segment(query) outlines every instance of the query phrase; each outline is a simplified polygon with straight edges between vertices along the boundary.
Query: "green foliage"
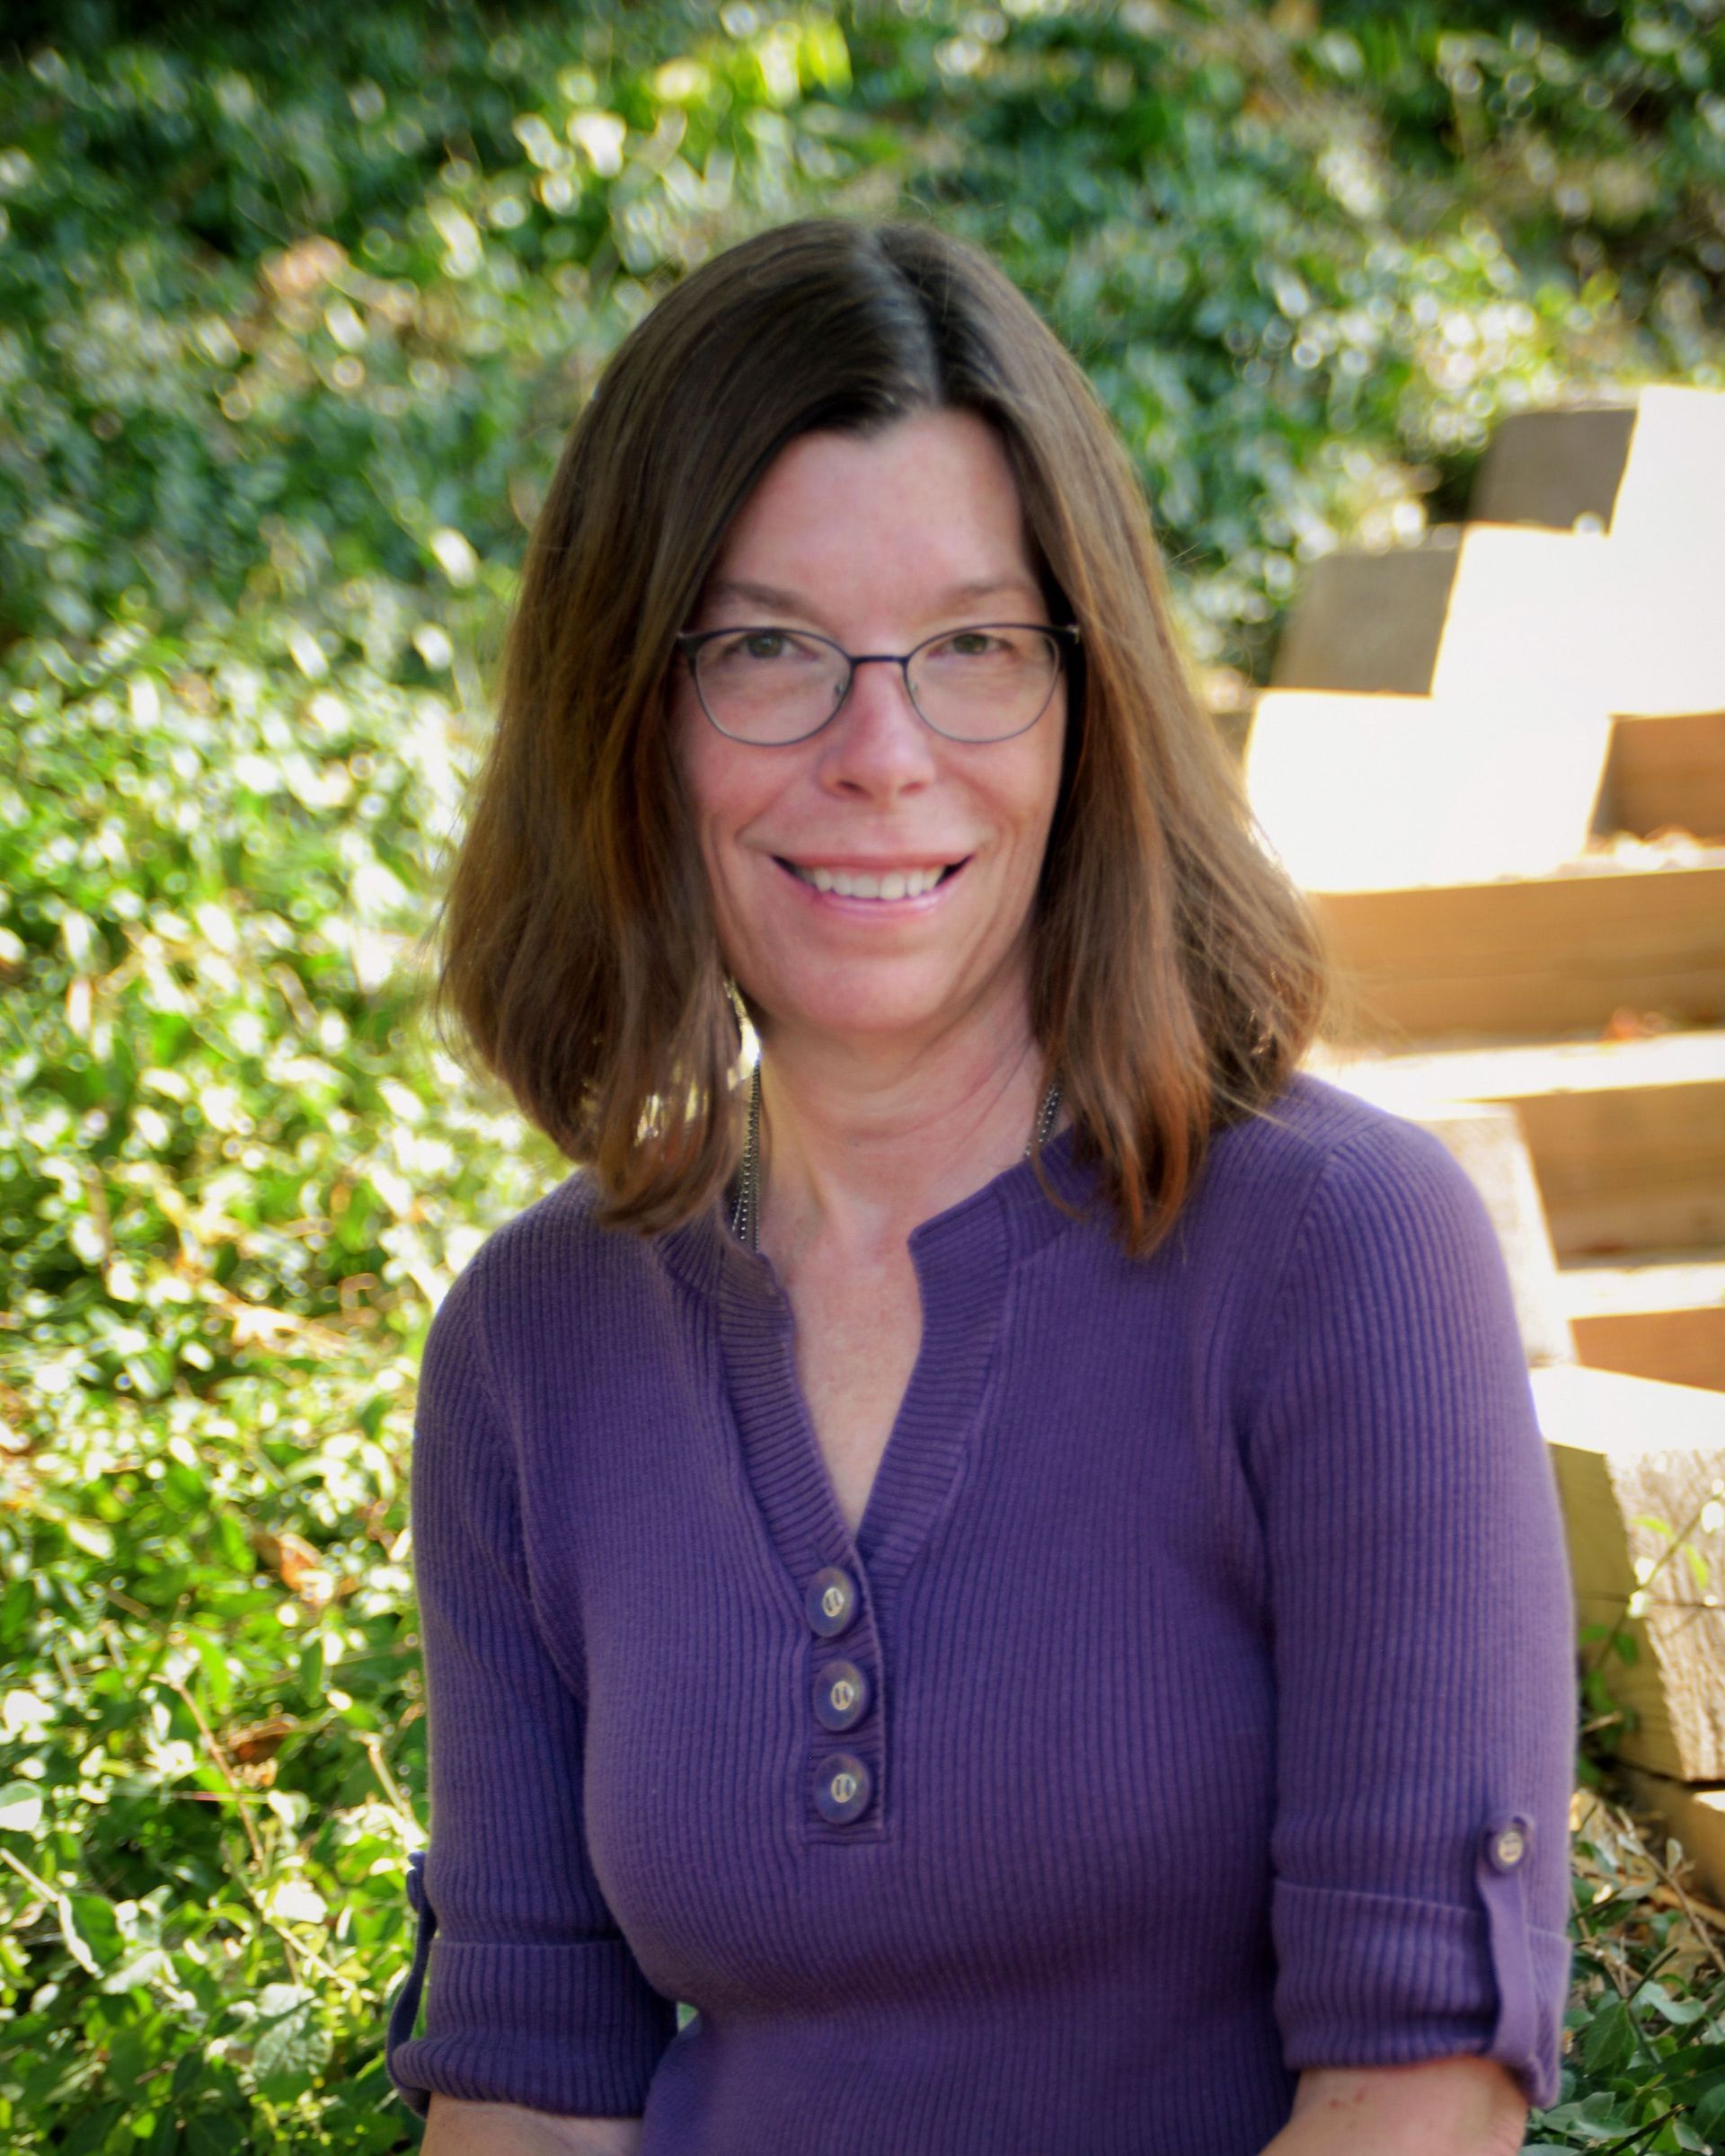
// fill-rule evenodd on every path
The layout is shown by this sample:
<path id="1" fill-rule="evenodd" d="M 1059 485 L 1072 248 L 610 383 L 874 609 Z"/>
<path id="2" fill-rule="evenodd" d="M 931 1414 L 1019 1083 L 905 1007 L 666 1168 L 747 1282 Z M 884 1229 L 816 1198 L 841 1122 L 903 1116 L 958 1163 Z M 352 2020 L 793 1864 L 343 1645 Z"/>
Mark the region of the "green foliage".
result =
<path id="1" fill-rule="evenodd" d="M 0 449 L 0 635 L 49 623 L 81 637 L 118 605 L 166 610 L 318 596 L 355 574 L 419 586 L 440 530 L 460 531 L 482 558 L 512 561 L 568 418 L 604 355 L 669 275 L 748 226 L 809 208 L 927 208 L 994 247 L 1089 364 L 1146 472 L 1202 658 L 1255 660 L 1304 564 L 1343 536 L 1414 537 L 1431 503 L 1450 512 L 1495 418 L 1579 384 L 1659 375 L 1720 380 L 1721 331 L 1707 305 L 1725 263 L 1725 34 L 1710 9 L 1544 8 L 1515 21 L 1452 10 L 1161 5 L 792 9 L 641 6 L 518 14 L 497 35 L 468 9 L 335 8 L 326 1 L 276 19 L 128 42 L 86 5 L 84 37 L 38 45 L 0 93 L 7 145 L 0 158 L 0 381 L 13 423 Z"/>
<path id="2" fill-rule="evenodd" d="M 1200 658 L 1253 669 L 1306 562 L 1340 541 L 1405 539 L 1455 508 L 1494 419 L 1579 384 L 1722 377 L 1716 289 L 1725 261 L 1725 31 L 1704 4 L 1482 8 L 1124 4 L 589 5 L 508 10 L 317 1 L 270 13 L 63 2 L 12 14 L 0 90 L 0 2142 L 25 2152 L 385 2151 L 412 2145 L 414 2125 L 385 2094 L 381 2011 L 411 1953 L 403 1864 L 422 1830 L 423 1754 L 402 1490 L 415 1366 L 429 1309 L 476 1242 L 564 1170 L 422 1023 L 425 942 L 522 543 L 569 420 L 620 335 L 681 270 L 750 228 L 808 210 L 930 212 L 993 248 L 1081 355 L 1142 466 Z M 1721 2004 L 1648 1910 L 1611 1883 L 1583 1924 L 1565 2104 L 1535 2125 L 1542 2146 L 1695 2149 L 1725 2134 Z M 1591 1669 L 1585 1700 L 1607 1758 L 1608 1672 Z"/>
<path id="3" fill-rule="evenodd" d="M 1718 2014 L 1725 2003 L 1725 1965 L 1717 1933 L 1695 1908 L 1675 1842 L 1662 1854 L 1619 1808 L 1591 1794 L 1578 1800 L 1581 1815 L 1572 1839 L 1574 1970 L 1568 2022 L 1571 2034 L 1561 2102 L 1533 2120 L 1526 2148 L 1536 2156 L 1563 2149 L 1713 2151 L 1725 2143 L 1725 2049 Z"/>

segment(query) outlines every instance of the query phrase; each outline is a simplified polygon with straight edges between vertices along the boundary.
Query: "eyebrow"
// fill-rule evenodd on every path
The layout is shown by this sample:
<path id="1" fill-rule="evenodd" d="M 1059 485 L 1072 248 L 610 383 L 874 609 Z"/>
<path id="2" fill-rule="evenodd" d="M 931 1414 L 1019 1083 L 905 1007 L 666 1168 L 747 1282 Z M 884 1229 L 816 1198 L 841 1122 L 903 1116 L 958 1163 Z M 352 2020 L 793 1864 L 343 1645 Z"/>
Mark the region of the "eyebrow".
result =
<path id="1" fill-rule="evenodd" d="M 708 596 L 712 604 L 732 598 L 744 599 L 771 608 L 807 614 L 816 612 L 801 594 L 751 580 L 729 579 L 713 585 Z M 953 584 L 931 597 L 931 611 L 1003 593 L 1013 592 L 1041 597 L 1030 582 L 1017 577 L 985 578 Z"/>

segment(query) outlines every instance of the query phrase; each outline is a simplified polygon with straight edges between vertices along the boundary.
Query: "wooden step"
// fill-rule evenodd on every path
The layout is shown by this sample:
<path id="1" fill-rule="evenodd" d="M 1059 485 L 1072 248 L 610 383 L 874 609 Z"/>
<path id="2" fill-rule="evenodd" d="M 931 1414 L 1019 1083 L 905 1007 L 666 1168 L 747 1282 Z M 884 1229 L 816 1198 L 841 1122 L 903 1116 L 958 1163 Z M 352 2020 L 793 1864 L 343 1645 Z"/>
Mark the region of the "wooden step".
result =
<path id="1" fill-rule="evenodd" d="M 1271 676 L 1273 688 L 1429 696 L 1460 558 L 1460 527 L 1447 525 L 1429 534 L 1420 545 L 1375 552 L 1339 549 L 1314 561 L 1278 643 Z"/>
<path id="2" fill-rule="evenodd" d="M 1258 698 L 1243 764 L 1247 794 L 1259 825 L 1290 876 L 1307 888 L 1336 893 L 1412 885 L 1453 885 L 1550 874 L 1587 853 L 1598 823 L 1614 728 L 1603 703 L 1589 711 L 1571 698 L 1519 698 L 1511 710 L 1477 692 L 1447 698 L 1276 689 Z"/>
<path id="3" fill-rule="evenodd" d="M 1725 539 L 1725 392 L 1657 383 L 1635 393 L 1636 419 L 1610 520 L 1608 543 L 1617 561 L 1607 577 L 1607 602 L 1601 628 L 1611 706 L 1614 712 L 1677 714 L 1716 710 L 1725 700 L 1725 612 L 1720 605 L 1720 560 Z"/>
<path id="4" fill-rule="evenodd" d="M 1716 1921 L 1717 1908 L 1725 1903 L 1725 1788 L 1682 1782 L 1627 1763 L 1621 1768 L 1630 1797 L 1636 1807 L 1652 1814 L 1678 1842 L 1714 1906 L 1706 1921 Z M 1675 1898 L 1662 1886 L 1645 1897 L 1644 1906 L 1675 1906 Z"/>
<path id="5" fill-rule="evenodd" d="M 1623 654 L 1607 648 L 1607 621 L 1625 568 L 1621 554 L 1603 536 L 1472 521 L 1434 529 L 1413 547 L 1370 552 L 1338 551 L 1314 562 L 1278 644 L 1271 675 L 1273 688 L 1429 697 L 1453 709 L 1463 720 L 1482 702 L 1508 713 L 1612 708 L 1602 685 L 1623 667 Z"/>
<path id="6" fill-rule="evenodd" d="M 1725 844 L 1725 709 L 1696 712 L 1619 718 L 1613 723 L 1595 825 L 1599 832 L 1622 831 L 1650 837 L 1665 829 L 1678 829 L 1700 840 Z"/>
<path id="7" fill-rule="evenodd" d="M 1591 1261 L 1559 1268 L 1555 1294 L 1567 1316 L 1579 1361 L 1596 1368 L 1725 1392 L 1725 1242 L 1703 1255 L 1685 1250 L 1643 1254 L 1631 1262 Z"/>
<path id="8" fill-rule="evenodd" d="M 1474 480 L 1469 501 L 1470 515 L 1479 520 L 1499 523 L 1526 523 L 1567 531 L 1581 521 L 1609 530 L 1619 490 L 1629 464 L 1638 415 L 1634 402 L 1618 401 L 1508 414 L 1496 425 Z"/>
<path id="9" fill-rule="evenodd" d="M 1314 564 L 1280 641 L 1273 678 L 1278 688 L 1378 690 L 1470 707 L 1482 698 L 1511 709 L 1554 698 L 1625 715 L 1709 712 L 1725 702 L 1725 612 L 1719 605 L 1719 564 L 1725 530 L 1725 392 L 1655 384 L 1637 391 L 1632 407 L 1516 414 L 1499 423 L 1485 455 L 1465 525 L 1436 529 L 1410 550 L 1332 553 Z"/>
<path id="10" fill-rule="evenodd" d="M 1535 1411 L 1548 1446 L 1563 1514 L 1579 1622 L 1621 1630 L 1632 1644 L 1632 1664 L 1613 1657 L 1602 1663 L 1614 1699 L 1637 1714 L 1640 1727 L 1622 1736 L 1619 1757 L 1687 1784 L 1725 1780 L 1725 1398 L 1721 1393 L 1556 1363 L 1528 1372 Z M 1601 1655 L 1596 1641 L 1580 1649 L 1588 1666 Z"/>
<path id="11" fill-rule="evenodd" d="M 1561 1261 L 1666 1250 L 1700 1254 L 1725 1241 L 1725 1029 L 1707 1028 L 1622 1039 L 1586 1037 L 1533 1044 L 1466 1046 L 1438 1052 L 1375 1055 L 1315 1046 L 1307 1059 L 1319 1074 L 1415 1120 L 1435 1101 L 1468 1100 L 1499 1103 L 1516 1109 L 1531 1155 L 1554 1248 Z M 1577 1338 L 1579 1358 L 1621 1368 L 1612 1353 L 1595 1358 Z M 1690 1383 L 1676 1367 L 1644 1373 Z"/>
<path id="12" fill-rule="evenodd" d="M 1528 1040 L 1604 1027 L 1622 1007 L 1659 1012 L 1678 1025 L 1716 1026 L 1725 1021 L 1725 848 L 1686 845 L 1661 867 L 1614 853 L 1587 857 L 1548 875 L 1484 882 L 1311 894 L 1344 976 L 1349 1038 L 1359 1045 L 1401 1049 L 1452 1043 L 1461 1037 Z"/>
<path id="13" fill-rule="evenodd" d="M 1618 402 L 1508 414 L 1495 428 L 1473 483 L 1468 510 L 1471 521 L 1541 526 L 1561 532 L 1597 529 L 1630 552 L 1680 565 L 1694 554 L 1697 575 L 1706 576 L 1720 537 L 1721 489 L 1725 487 L 1725 393 L 1679 384 L 1649 384 Z"/>

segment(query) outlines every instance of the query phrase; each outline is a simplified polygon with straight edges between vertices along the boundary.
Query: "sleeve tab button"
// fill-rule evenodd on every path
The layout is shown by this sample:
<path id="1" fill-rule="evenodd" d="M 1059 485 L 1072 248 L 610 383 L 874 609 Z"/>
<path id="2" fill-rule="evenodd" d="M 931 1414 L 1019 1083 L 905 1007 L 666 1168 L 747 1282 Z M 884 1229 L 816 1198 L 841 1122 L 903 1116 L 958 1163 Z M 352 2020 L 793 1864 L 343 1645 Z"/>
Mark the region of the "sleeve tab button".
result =
<path id="1" fill-rule="evenodd" d="M 1495 1823 L 1486 1832 L 1486 1853 L 1493 1868 L 1499 1872 L 1510 1872 L 1522 1863 L 1529 1847 L 1529 1823 L 1520 1816 Z"/>

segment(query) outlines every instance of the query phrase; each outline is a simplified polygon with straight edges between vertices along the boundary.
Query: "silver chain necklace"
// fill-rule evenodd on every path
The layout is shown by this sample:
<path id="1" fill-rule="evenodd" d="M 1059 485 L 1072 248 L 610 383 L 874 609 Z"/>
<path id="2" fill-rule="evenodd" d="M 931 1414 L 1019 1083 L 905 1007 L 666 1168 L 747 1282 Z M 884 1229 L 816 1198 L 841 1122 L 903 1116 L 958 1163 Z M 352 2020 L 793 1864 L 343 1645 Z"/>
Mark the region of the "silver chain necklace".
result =
<path id="1" fill-rule="evenodd" d="M 751 1251 L 756 1250 L 759 1206 L 758 1171 L 761 1085 L 758 1056 L 751 1075 L 746 1140 L 739 1179 L 739 1193 L 730 1218 L 732 1233 L 743 1240 Z M 1026 1145 L 1023 1158 L 1031 1160 L 1036 1144 L 1045 1143 L 1059 1107 L 1061 1090 L 1057 1079 L 1049 1085 L 1038 1115 L 1034 1136 Z"/>

